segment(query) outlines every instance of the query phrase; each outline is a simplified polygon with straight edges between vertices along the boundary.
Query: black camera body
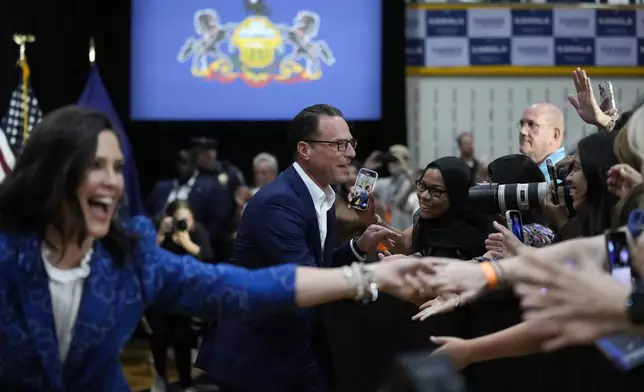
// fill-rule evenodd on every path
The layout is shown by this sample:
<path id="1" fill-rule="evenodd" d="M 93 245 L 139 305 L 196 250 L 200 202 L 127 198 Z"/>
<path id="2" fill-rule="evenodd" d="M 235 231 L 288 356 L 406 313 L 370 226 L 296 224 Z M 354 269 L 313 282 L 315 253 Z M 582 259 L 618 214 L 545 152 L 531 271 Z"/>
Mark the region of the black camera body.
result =
<path id="1" fill-rule="evenodd" d="M 173 231 L 178 232 L 180 232 L 187 231 L 188 227 L 187 221 L 184 219 L 173 219 Z"/>

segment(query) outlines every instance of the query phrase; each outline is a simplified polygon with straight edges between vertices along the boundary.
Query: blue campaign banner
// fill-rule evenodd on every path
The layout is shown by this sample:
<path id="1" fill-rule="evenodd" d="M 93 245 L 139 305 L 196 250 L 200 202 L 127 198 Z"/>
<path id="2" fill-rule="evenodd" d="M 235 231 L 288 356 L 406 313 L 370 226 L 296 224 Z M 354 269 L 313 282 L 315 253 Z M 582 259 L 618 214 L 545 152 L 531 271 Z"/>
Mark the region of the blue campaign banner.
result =
<path id="1" fill-rule="evenodd" d="M 514 9 L 512 12 L 512 37 L 519 37 L 552 36 L 553 32 L 553 10 L 536 10 Z"/>
<path id="2" fill-rule="evenodd" d="M 587 66 L 594 65 L 595 61 L 594 46 L 594 38 L 555 38 L 555 65 L 576 66 Z"/>
<path id="3" fill-rule="evenodd" d="M 609 72 L 644 74 L 644 61 L 642 43 L 644 36 L 644 10 L 606 8 L 598 9 L 571 6 L 561 7 L 536 6 L 532 9 L 522 6 L 414 4 L 407 7 L 407 64 L 412 72 L 419 73 L 435 72 L 443 68 L 447 74 L 462 73 L 500 74 L 518 72 L 529 74 L 535 70 L 541 73 L 548 73 L 549 66 L 556 74 L 569 73 L 568 67 L 604 67 L 604 71 Z"/>
<path id="4" fill-rule="evenodd" d="M 375 120 L 381 117 L 381 57 L 382 47 L 381 26 L 381 0 L 262 0 L 255 2 L 240 0 L 213 1 L 209 0 L 132 0 L 131 67 L 131 117 L 135 120 L 163 121 L 254 120 L 289 120 L 307 105 L 326 102 L 340 108 L 349 120 Z"/>
<path id="5" fill-rule="evenodd" d="M 511 65 L 510 47 L 511 43 L 509 38 L 472 38 L 470 41 L 470 65 Z"/>
<path id="6" fill-rule="evenodd" d="M 596 33 L 598 37 L 635 37 L 636 33 L 636 11 L 632 10 L 596 10 Z"/>
<path id="7" fill-rule="evenodd" d="M 426 18 L 426 37 L 464 37 L 468 35 L 467 25 L 467 10 L 427 10 L 425 14 Z"/>
<path id="8" fill-rule="evenodd" d="M 406 41 L 406 64 L 412 66 L 423 66 L 425 63 L 425 39 L 417 38 L 407 38 Z"/>

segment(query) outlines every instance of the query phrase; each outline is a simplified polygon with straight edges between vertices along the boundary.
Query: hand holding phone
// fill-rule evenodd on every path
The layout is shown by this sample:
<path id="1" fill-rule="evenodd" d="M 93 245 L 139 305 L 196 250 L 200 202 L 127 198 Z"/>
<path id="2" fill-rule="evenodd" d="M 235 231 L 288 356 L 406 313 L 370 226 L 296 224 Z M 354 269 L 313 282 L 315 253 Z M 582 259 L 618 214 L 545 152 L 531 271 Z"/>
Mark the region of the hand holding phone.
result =
<path id="1" fill-rule="evenodd" d="M 352 189 L 352 193 L 350 196 L 350 205 L 351 207 L 361 211 L 367 211 L 369 207 L 369 196 L 373 191 L 375 187 L 378 176 L 377 172 L 368 169 L 362 168 L 358 173 L 354 187 Z"/>
<path id="2" fill-rule="evenodd" d="M 599 339 L 596 343 L 599 349 L 623 371 L 628 371 L 644 364 L 644 338 L 638 335 L 620 334 Z M 631 256 L 626 233 L 619 231 L 612 231 L 606 234 L 606 245 L 609 271 L 614 278 L 624 284 L 632 288 L 634 279 L 640 279 L 635 269 L 631 269 Z"/>
<path id="3" fill-rule="evenodd" d="M 558 180 L 554 165 L 550 159 L 546 159 L 546 164 L 550 180 L 553 184 L 553 189 L 552 200 L 554 205 L 558 205 L 559 203 L 558 186 Z"/>
<path id="4" fill-rule="evenodd" d="M 599 84 L 600 96 L 602 100 L 600 105 L 602 106 L 601 108 L 604 112 L 616 109 L 616 105 L 612 83 L 609 81 L 604 82 Z"/>
<path id="5" fill-rule="evenodd" d="M 638 278 L 637 272 L 631 268 L 631 254 L 626 233 L 619 231 L 612 231 L 606 234 L 606 247 L 608 259 L 608 265 L 609 271 L 613 277 L 622 283 L 631 287 L 634 279 Z"/>
<path id="6" fill-rule="evenodd" d="M 520 211 L 516 210 L 508 210 L 505 214 L 507 228 L 524 244 L 524 238 L 522 217 Z"/>

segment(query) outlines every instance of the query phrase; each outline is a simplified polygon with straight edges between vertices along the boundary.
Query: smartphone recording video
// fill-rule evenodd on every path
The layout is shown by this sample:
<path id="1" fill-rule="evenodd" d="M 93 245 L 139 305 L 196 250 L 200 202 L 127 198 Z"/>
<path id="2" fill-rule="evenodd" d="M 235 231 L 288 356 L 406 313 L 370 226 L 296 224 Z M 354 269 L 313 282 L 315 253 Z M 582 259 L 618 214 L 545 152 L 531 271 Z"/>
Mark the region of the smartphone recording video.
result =
<path id="1" fill-rule="evenodd" d="M 505 216 L 506 214 L 506 224 L 508 229 L 512 231 L 515 236 L 523 243 L 524 241 L 523 227 L 522 218 L 520 211 L 516 210 L 507 210 Z"/>
<path id="2" fill-rule="evenodd" d="M 635 277 L 631 268 L 631 255 L 628 245 L 626 233 L 619 231 L 615 231 L 607 234 L 606 237 L 606 245 L 608 260 L 609 271 L 613 277 L 625 285 L 632 286 L 632 282 Z"/>
<path id="3" fill-rule="evenodd" d="M 619 334 L 602 338 L 596 341 L 596 345 L 604 355 L 614 363 L 617 367 L 623 371 L 629 371 L 633 369 L 644 365 L 644 337 L 632 334 Z M 608 258 L 608 264 L 611 275 L 617 280 L 625 285 L 632 286 L 633 280 L 639 278 L 634 269 L 631 269 L 631 255 L 628 245 L 626 233 L 619 231 L 613 231 L 606 234 L 606 246 Z"/>
<path id="4" fill-rule="evenodd" d="M 608 105 L 606 109 L 608 110 L 612 109 L 616 109 L 616 105 L 612 83 L 609 81 L 599 84 L 599 90 L 602 103 L 606 99 L 608 99 Z"/>
<path id="5" fill-rule="evenodd" d="M 554 189 L 552 196 L 554 205 L 559 205 L 558 183 L 557 172 L 556 174 L 555 168 L 551 160 L 547 159 L 546 163 L 548 174 L 549 174 L 550 180 L 553 184 L 553 191 Z"/>
<path id="6" fill-rule="evenodd" d="M 356 181 L 350 199 L 350 207 L 363 211 L 366 211 L 369 206 L 369 195 L 374 189 L 378 176 L 377 172 L 362 168 L 358 173 Z"/>

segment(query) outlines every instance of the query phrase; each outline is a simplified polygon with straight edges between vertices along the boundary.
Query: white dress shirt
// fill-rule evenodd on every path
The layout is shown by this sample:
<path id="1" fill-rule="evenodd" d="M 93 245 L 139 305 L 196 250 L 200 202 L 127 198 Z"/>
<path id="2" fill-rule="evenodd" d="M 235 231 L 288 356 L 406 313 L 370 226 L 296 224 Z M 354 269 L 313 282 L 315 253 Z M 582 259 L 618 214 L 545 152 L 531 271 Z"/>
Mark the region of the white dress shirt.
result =
<path id="1" fill-rule="evenodd" d="M 293 165 L 296 171 L 302 179 L 308 190 L 313 202 L 316 211 L 320 234 L 321 249 L 323 254 L 327 233 L 327 213 L 334 205 L 336 195 L 330 185 L 323 189 L 316 184 L 296 161 Z M 352 251 L 357 259 L 363 261 L 366 259 L 359 255 L 355 248 L 352 239 L 350 245 Z"/>
<path id="2" fill-rule="evenodd" d="M 83 258 L 79 267 L 71 269 L 59 269 L 50 263 L 50 251 L 43 245 L 41 249 L 41 253 L 44 265 L 49 278 L 49 288 L 59 350 L 59 356 L 62 364 L 65 362 L 73 336 L 73 330 L 77 317 L 83 292 L 83 288 L 85 280 L 90 272 L 90 267 L 89 263 L 92 255 L 92 249 L 91 248 Z"/>

